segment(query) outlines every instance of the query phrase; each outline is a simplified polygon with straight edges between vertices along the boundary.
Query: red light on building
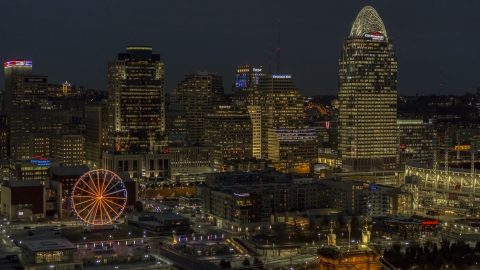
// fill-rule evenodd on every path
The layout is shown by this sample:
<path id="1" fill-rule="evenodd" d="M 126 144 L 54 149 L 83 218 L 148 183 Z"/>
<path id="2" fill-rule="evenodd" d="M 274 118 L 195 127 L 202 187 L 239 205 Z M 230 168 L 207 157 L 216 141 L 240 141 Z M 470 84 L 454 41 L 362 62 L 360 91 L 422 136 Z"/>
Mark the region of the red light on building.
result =
<path id="1" fill-rule="evenodd" d="M 437 220 L 426 220 L 422 222 L 422 225 L 437 225 L 439 224 Z"/>

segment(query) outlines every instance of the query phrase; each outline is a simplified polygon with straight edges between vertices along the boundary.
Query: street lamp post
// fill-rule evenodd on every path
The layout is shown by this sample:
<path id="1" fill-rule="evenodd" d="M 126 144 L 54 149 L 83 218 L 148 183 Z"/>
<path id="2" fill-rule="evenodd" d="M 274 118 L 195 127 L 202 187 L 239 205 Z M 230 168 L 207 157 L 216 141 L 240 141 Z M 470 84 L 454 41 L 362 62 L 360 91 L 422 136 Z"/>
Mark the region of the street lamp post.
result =
<path id="1" fill-rule="evenodd" d="M 319 240 L 318 245 L 319 250 L 320 249 L 321 237 L 321 233 L 318 233 Z"/>

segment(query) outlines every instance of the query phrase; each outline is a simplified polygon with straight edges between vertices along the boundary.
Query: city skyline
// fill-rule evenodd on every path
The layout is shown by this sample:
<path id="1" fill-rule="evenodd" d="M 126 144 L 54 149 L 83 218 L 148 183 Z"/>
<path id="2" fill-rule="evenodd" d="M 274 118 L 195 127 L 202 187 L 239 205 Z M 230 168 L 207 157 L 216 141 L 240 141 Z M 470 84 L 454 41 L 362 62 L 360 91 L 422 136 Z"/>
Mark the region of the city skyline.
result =
<path id="1" fill-rule="evenodd" d="M 291 74 L 302 95 L 336 94 L 338 89 L 337 70 L 342 38 L 348 35 L 355 16 L 362 7 L 368 5 L 373 6 L 382 17 L 399 53 L 398 93 L 407 95 L 424 94 L 461 94 L 475 91 L 479 85 L 475 80 L 478 69 L 475 64 L 480 60 L 475 45 L 480 37 L 474 30 L 480 22 L 475 15 L 480 3 L 463 1 L 452 4 L 446 1 L 440 1 L 432 5 L 425 3 L 366 1 L 355 3 L 344 1 L 308 4 L 277 1 L 273 2 L 212 3 L 208 4 L 185 2 L 167 3 L 141 3 L 131 7 L 128 1 L 118 1 L 116 6 L 90 1 L 82 3 L 66 3 L 59 1 L 44 3 L 19 1 L 4 4 L 2 16 L 9 24 L 1 31 L 6 38 L 0 47 L 0 55 L 4 61 L 19 58 L 32 60 L 35 74 L 49 76 L 49 83 L 59 83 L 66 80 L 90 88 L 106 90 L 107 61 L 113 59 L 117 52 L 131 45 L 151 45 L 161 56 L 166 66 L 165 92 L 170 93 L 175 85 L 187 74 L 202 71 L 216 72 L 224 78 L 225 93 L 230 93 L 235 77 L 235 68 L 240 65 L 260 65 L 268 70 L 268 52 L 270 43 L 272 50 L 272 71 L 276 71 L 277 21 L 281 20 L 281 73 Z M 439 87 L 441 66 L 443 69 L 443 90 Z"/>

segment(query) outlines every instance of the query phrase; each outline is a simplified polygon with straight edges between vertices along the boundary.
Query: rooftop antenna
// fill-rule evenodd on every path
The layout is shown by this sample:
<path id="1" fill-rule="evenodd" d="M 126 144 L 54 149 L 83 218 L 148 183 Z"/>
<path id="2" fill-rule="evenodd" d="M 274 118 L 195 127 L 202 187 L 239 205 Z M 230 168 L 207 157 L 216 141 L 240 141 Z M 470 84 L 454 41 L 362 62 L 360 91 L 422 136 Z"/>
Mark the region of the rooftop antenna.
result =
<path id="1" fill-rule="evenodd" d="M 441 67 L 440 70 L 440 86 L 439 84 L 440 88 L 440 95 L 444 94 L 443 93 L 443 67 Z"/>
<path id="2" fill-rule="evenodd" d="M 277 68 L 276 73 L 279 74 L 280 72 L 281 61 L 280 56 L 280 19 L 278 22 L 278 32 L 277 49 Z"/>
<path id="3" fill-rule="evenodd" d="M 271 44 L 269 44 L 268 60 L 269 68 L 268 73 L 269 71 L 269 75 L 271 75 L 272 67 L 272 59 L 271 55 L 272 53 L 271 48 Z"/>

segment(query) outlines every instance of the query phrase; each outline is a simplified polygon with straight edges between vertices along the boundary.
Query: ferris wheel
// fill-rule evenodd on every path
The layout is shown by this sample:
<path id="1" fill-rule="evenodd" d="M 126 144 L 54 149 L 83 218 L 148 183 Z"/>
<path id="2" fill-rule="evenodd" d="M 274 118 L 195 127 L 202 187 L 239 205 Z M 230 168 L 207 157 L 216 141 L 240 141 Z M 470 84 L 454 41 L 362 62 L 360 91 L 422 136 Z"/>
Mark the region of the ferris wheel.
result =
<path id="1" fill-rule="evenodd" d="M 124 210 L 127 200 L 127 192 L 121 178 L 116 174 L 108 170 L 99 169 L 90 171 L 81 176 L 74 185 L 71 195 L 71 202 L 75 213 L 80 219 L 89 224 L 94 225 L 99 225 L 110 224 L 119 217 Z"/>

